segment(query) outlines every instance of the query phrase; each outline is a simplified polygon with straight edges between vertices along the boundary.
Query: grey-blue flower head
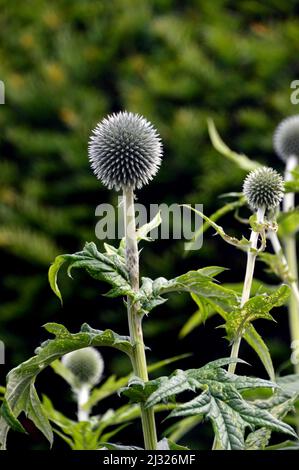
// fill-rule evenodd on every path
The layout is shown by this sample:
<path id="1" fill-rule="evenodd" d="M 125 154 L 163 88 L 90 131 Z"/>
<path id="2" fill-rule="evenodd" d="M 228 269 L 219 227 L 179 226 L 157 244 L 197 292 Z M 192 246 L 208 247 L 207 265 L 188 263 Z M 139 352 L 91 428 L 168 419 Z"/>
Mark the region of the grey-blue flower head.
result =
<path id="1" fill-rule="evenodd" d="M 250 206 L 254 210 L 256 210 L 263 207 L 268 210 L 273 209 L 278 206 L 282 199 L 284 192 L 284 181 L 280 174 L 272 168 L 267 167 L 263 167 L 252 171 L 248 174 L 244 181 L 243 188 L 243 192 Z"/>
<path id="2" fill-rule="evenodd" d="M 274 134 L 273 142 L 275 151 L 282 160 L 286 161 L 288 157 L 293 156 L 299 156 L 299 115 L 295 115 L 289 117 L 285 119 L 278 125 Z"/>
<path id="3" fill-rule="evenodd" d="M 149 182 L 157 172 L 161 163 L 162 151 L 162 147 L 161 140 L 157 132 L 150 122 L 140 115 L 128 112 L 121 112 L 108 116 L 99 123 L 93 131 L 89 143 L 89 158 L 92 170 L 96 176 L 103 184 L 109 188 L 118 190 L 126 188 L 140 188 Z"/>

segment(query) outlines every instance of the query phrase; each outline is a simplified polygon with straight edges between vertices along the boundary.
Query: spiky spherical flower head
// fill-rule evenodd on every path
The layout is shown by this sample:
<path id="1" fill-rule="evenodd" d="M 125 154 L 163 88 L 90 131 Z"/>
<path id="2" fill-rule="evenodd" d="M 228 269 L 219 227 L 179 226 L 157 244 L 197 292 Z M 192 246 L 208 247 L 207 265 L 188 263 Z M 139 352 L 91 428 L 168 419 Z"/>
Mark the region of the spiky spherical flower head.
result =
<path id="1" fill-rule="evenodd" d="M 100 122 L 93 131 L 89 143 L 89 158 L 93 172 L 102 183 L 109 188 L 118 190 L 126 188 L 140 188 L 149 182 L 157 172 L 161 163 L 162 151 L 162 146 L 160 137 L 150 122 L 145 119 L 141 115 L 127 112 L 118 112 L 120 113 L 110 115 Z"/>
<path id="2" fill-rule="evenodd" d="M 83 385 L 93 386 L 99 382 L 102 376 L 104 368 L 104 362 L 102 356 L 94 347 L 88 347 L 68 353 L 62 357 L 62 362 L 66 368 L 70 370 L 74 376 L 75 382 L 75 386 L 79 387 Z"/>
<path id="3" fill-rule="evenodd" d="M 285 162 L 289 156 L 299 156 L 299 115 L 294 115 L 283 120 L 278 126 L 275 131 L 273 141 L 275 150 L 279 157 Z"/>
<path id="4" fill-rule="evenodd" d="M 254 210 L 256 210 L 263 207 L 268 210 L 273 209 L 281 202 L 284 192 L 284 181 L 280 174 L 272 168 L 266 167 L 262 167 L 250 172 L 245 179 L 243 186 L 243 192 L 250 206 Z"/>

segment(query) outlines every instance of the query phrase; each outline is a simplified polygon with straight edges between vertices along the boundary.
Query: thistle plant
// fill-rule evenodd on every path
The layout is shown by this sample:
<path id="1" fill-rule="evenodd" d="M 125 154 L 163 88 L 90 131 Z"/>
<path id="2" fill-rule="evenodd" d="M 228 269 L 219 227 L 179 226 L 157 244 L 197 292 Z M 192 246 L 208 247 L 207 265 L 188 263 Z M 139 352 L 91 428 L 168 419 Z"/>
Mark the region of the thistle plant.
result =
<path id="1" fill-rule="evenodd" d="M 58 284 L 58 273 L 65 266 L 70 277 L 75 269 L 81 269 L 98 281 L 108 283 L 111 288 L 105 295 L 110 298 L 125 297 L 129 331 L 129 335 L 121 335 L 109 329 L 100 330 L 83 323 L 79 332 L 73 334 L 62 324 L 48 323 L 44 329 L 55 337 L 44 342 L 37 348 L 33 357 L 11 370 L 8 374 L 0 421 L 0 448 L 6 449 L 7 434 L 10 428 L 24 432 L 19 416 L 24 411 L 52 445 L 53 429 L 74 449 L 112 449 L 143 450 L 133 444 L 127 446 L 109 441 L 131 419 L 141 418 L 144 446 L 147 450 L 189 450 L 175 442 L 205 417 L 212 425 L 217 449 L 238 450 L 268 447 L 272 430 L 297 438 L 293 428 L 282 420 L 297 400 L 298 393 L 276 382 L 273 366 L 268 348 L 252 324 L 257 318 L 273 319 L 269 312 L 286 301 L 290 289 L 285 283 L 268 292 L 250 297 L 256 256 L 264 245 L 269 213 L 278 205 L 283 195 L 283 181 L 279 174 L 268 168 L 262 168 L 249 174 L 245 181 L 239 208 L 246 200 L 254 213 L 250 240 L 231 237 L 211 218 L 199 213 L 225 241 L 247 252 L 247 265 L 241 300 L 238 290 L 221 284 L 217 278 L 225 269 L 218 266 L 197 268 L 169 279 L 162 277 L 153 280 L 148 277 L 139 278 L 139 242 L 149 241 L 148 234 L 161 223 L 160 213 L 142 227 L 136 228 L 134 200 L 134 192 L 149 182 L 157 172 L 161 162 L 162 146 L 158 133 L 149 122 L 139 115 L 122 112 L 107 117 L 96 126 L 89 141 L 89 160 L 95 175 L 107 188 L 123 192 L 125 236 L 116 247 L 105 243 L 101 252 L 94 243 L 86 243 L 82 251 L 57 256 L 49 270 L 49 282 L 54 293 L 63 300 Z M 233 343 L 231 357 L 220 358 L 196 369 L 174 370 L 170 375 L 148 380 L 153 365 L 147 366 L 142 326 L 143 318 L 166 301 L 170 293 L 190 293 L 207 317 L 213 311 L 219 313 L 224 320 L 228 339 Z M 71 385 L 78 402 L 78 422 L 71 421 L 57 412 L 47 397 L 41 402 L 35 387 L 36 378 L 49 365 Z M 111 377 L 99 387 L 93 387 L 100 378 L 103 370 L 102 358 L 94 348 L 113 348 L 127 355 L 132 365 L 132 373 L 117 380 Z M 242 337 L 254 348 L 269 374 L 271 380 L 235 375 L 235 364 L 245 362 L 237 356 Z M 129 400 L 129 404 L 97 416 L 90 416 L 91 407 L 108 395 L 117 392 Z M 167 438 L 158 439 L 154 413 L 166 412 L 177 421 L 168 431 Z M 177 402 L 172 399 L 186 391 L 195 394 L 189 402 Z M 154 365 L 155 370 L 180 358 L 173 358 Z M 120 426 L 104 434 L 103 429 L 111 424 Z M 268 389 L 269 399 L 259 394 L 259 389 Z M 253 400 L 244 396 L 244 390 L 249 395 L 260 398 Z"/>
<path id="2" fill-rule="evenodd" d="M 290 184 L 294 179 L 294 172 L 298 164 L 299 152 L 299 115 L 294 115 L 283 120 L 278 126 L 275 132 L 273 141 L 275 150 L 280 159 L 285 163 L 285 181 Z M 289 273 L 292 278 L 292 291 L 289 303 L 289 320 L 292 345 L 299 358 L 299 312 L 298 289 L 298 271 L 296 241 L 296 232 L 292 231 L 283 235 L 283 243 L 285 251 L 285 255 Z M 285 194 L 283 205 L 283 212 L 286 214 L 292 214 L 295 210 L 295 193 L 291 190 Z M 296 373 L 299 373 L 299 362 L 296 360 L 294 365 Z M 274 240 L 274 248 L 278 249 L 278 240 Z"/>
<path id="3" fill-rule="evenodd" d="M 271 168 L 264 167 L 251 171 L 246 178 L 243 185 L 243 193 L 251 209 L 256 215 L 256 221 L 251 233 L 247 254 L 247 260 L 246 271 L 243 288 L 240 307 L 242 308 L 249 299 L 253 280 L 255 264 L 258 251 L 258 242 L 260 237 L 263 237 L 264 224 L 266 211 L 270 211 L 276 208 L 283 198 L 284 190 L 283 179 L 276 171 Z M 238 357 L 240 345 L 242 337 L 242 330 L 234 340 L 231 352 L 231 357 L 236 358 Z M 229 365 L 229 372 L 234 372 L 236 367 L 236 362 Z"/>
<path id="4" fill-rule="evenodd" d="M 152 124 L 139 115 L 125 112 L 121 112 L 110 116 L 97 125 L 90 140 L 89 147 L 89 156 L 92 168 L 95 174 L 107 188 L 123 191 L 124 208 L 126 265 L 132 290 L 138 293 L 139 287 L 139 258 L 137 242 L 134 203 L 134 189 L 139 189 L 150 181 L 157 172 L 161 162 L 162 148 L 160 137 Z M 145 381 L 148 380 L 147 368 L 142 329 L 142 319 L 139 302 L 134 302 L 128 297 L 127 302 L 128 320 L 130 335 L 133 347 L 133 366 L 135 375 Z M 141 404 L 142 424 L 146 449 L 155 449 L 157 445 L 157 439 L 153 409 L 146 409 Z"/>
<path id="5" fill-rule="evenodd" d="M 78 421 L 87 421 L 89 418 L 89 412 L 84 407 L 88 401 L 91 389 L 100 381 L 104 370 L 104 362 L 101 354 L 94 348 L 90 347 L 68 353 L 62 357 L 62 363 L 70 372 L 72 376 L 71 386 L 77 401 L 78 411 Z"/>

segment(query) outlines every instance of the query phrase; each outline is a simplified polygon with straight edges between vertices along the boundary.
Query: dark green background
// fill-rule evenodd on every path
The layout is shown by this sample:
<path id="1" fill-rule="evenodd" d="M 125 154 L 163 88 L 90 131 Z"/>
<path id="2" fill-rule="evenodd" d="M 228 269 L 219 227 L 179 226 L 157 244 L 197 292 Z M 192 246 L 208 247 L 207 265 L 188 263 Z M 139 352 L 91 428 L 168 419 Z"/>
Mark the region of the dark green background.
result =
<path id="1" fill-rule="evenodd" d="M 205 212 L 209 214 L 223 203 L 217 196 L 222 193 L 240 190 L 244 174 L 212 149 L 207 133 L 206 118 L 213 117 L 223 138 L 234 149 L 282 170 L 282 165 L 273 154 L 271 134 L 282 117 L 299 112 L 290 102 L 290 83 L 299 77 L 299 2 L 290 0 L 255 1 L 167 0 L 73 0 L 16 2 L 0 0 L 0 78 L 6 85 L 6 104 L 0 107 L 0 236 L 1 272 L 0 337 L 6 344 L 7 364 L 0 369 L 0 383 L 4 383 L 5 370 L 31 356 L 34 349 L 46 336 L 41 327 L 47 321 L 63 322 L 75 332 L 83 321 L 102 329 L 109 326 L 120 333 L 127 332 L 125 311 L 121 301 L 107 300 L 100 296 L 108 288 L 77 272 L 73 281 L 61 276 L 64 305 L 63 309 L 48 287 L 47 272 L 50 263 L 57 254 L 81 250 L 85 240 L 95 241 L 95 207 L 102 202 L 116 203 L 117 194 L 105 190 L 90 172 L 87 156 L 87 143 L 91 128 L 108 113 L 125 109 L 140 113 L 153 122 L 161 134 L 165 154 L 161 170 L 153 182 L 138 193 L 138 200 L 143 203 L 203 203 Z M 148 354 L 150 362 L 182 352 L 194 352 L 193 357 L 180 363 L 180 367 L 196 366 L 229 353 L 222 331 L 214 328 L 222 322 L 215 318 L 183 340 L 178 340 L 179 330 L 196 308 L 187 295 L 173 296 L 165 305 L 156 309 L 144 323 L 146 343 L 152 349 Z M 203 248 L 186 257 L 182 243 L 159 241 L 145 247 L 141 255 L 142 275 L 172 277 L 187 270 L 215 264 L 232 269 L 221 280 L 242 281 L 246 256 L 210 233 L 205 234 Z M 277 317 L 279 325 L 260 322 L 260 328 L 266 336 L 276 367 L 290 355 L 286 310 L 282 308 Z M 52 397 L 56 407 L 75 413 L 67 389 L 50 371 L 40 381 L 40 390 Z M 129 364 L 118 355 L 105 350 L 106 374 L 127 372 Z M 250 373 L 265 375 L 255 356 L 243 346 L 243 356 L 255 364 Z M 247 229 L 228 217 L 222 222 L 226 229 L 238 234 Z M 198 447 L 209 445 L 208 436 L 200 429 L 191 436 Z M 17 444 L 31 449 L 32 440 L 25 438 Z M 260 266 L 257 276 L 274 283 L 274 278 L 265 277 Z M 37 433 L 34 442 L 34 449 L 44 443 Z M 122 440 L 130 441 L 127 430 Z"/>

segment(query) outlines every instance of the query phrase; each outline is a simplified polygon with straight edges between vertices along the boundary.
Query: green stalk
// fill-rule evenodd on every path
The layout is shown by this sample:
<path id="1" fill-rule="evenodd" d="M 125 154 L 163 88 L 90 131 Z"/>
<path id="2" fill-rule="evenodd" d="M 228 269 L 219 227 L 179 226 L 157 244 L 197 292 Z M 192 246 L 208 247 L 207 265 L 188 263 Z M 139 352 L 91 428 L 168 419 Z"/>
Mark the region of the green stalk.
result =
<path id="1" fill-rule="evenodd" d="M 250 238 L 250 246 L 247 253 L 247 261 L 246 270 L 242 294 L 240 306 L 241 307 L 249 300 L 250 296 L 254 272 L 256 258 L 257 256 L 257 248 L 259 233 L 252 230 Z M 230 357 L 236 359 L 238 358 L 240 346 L 242 338 L 242 332 L 234 340 L 231 351 Z M 257 215 L 257 224 L 263 224 L 264 220 L 265 208 L 258 208 Z M 220 448 L 218 441 L 215 436 L 214 440 L 212 450 L 220 450 L 221 446 Z M 235 373 L 236 367 L 236 363 L 231 363 L 228 368 L 228 372 Z"/>
<path id="2" fill-rule="evenodd" d="M 77 397 L 78 417 L 78 421 L 88 421 L 89 419 L 89 413 L 85 408 L 84 406 L 87 402 L 89 398 L 90 393 L 90 389 L 88 385 L 82 385 L 79 390 L 76 391 Z"/>
<path id="3" fill-rule="evenodd" d="M 296 315 L 290 315 L 290 329 L 291 333 L 293 354 L 294 360 L 292 361 L 294 366 L 295 372 L 299 374 L 299 366 L 298 362 L 299 354 L 299 316 L 298 312 L 299 300 L 299 291 L 297 281 L 293 274 L 297 268 L 296 257 L 296 247 L 292 242 L 290 245 L 286 244 L 289 248 L 293 248 L 288 252 L 288 258 L 291 262 L 291 269 L 288 263 L 287 259 L 284 254 L 279 240 L 276 232 L 271 231 L 267 234 L 272 244 L 274 251 L 280 258 L 282 264 L 285 268 L 286 272 L 287 282 L 291 289 L 290 304 L 290 312 L 296 312 Z"/>
<path id="4" fill-rule="evenodd" d="M 134 194 L 132 188 L 126 188 L 123 193 L 124 197 L 124 214 L 125 228 L 126 250 L 126 264 L 130 279 L 131 285 L 134 291 L 139 291 L 139 257 L 136 233 L 136 228 L 134 204 Z M 144 381 L 148 381 L 148 376 L 146 359 L 142 328 L 142 317 L 139 311 L 140 309 L 138 303 L 133 303 L 129 297 L 127 303 L 128 320 L 130 336 L 133 347 L 133 355 L 132 362 L 134 374 Z M 153 408 L 145 409 L 144 404 L 140 404 L 142 426 L 145 446 L 146 450 L 155 450 L 157 446 L 157 439 L 155 421 Z"/>
<path id="5" fill-rule="evenodd" d="M 240 306 L 241 308 L 249 300 L 250 296 L 253 278 L 257 253 L 257 242 L 258 244 L 259 233 L 252 230 L 250 238 L 250 246 L 247 253 L 247 260 L 246 271 L 242 294 Z M 235 338 L 232 346 L 231 353 L 230 357 L 237 359 L 239 354 L 239 350 L 242 338 L 242 333 Z M 263 224 L 264 220 L 265 208 L 258 208 L 257 215 L 257 224 Z M 237 363 L 230 363 L 228 370 L 231 373 L 235 373 Z"/>
<path id="6" fill-rule="evenodd" d="M 293 360 L 295 372 L 299 374 L 299 365 L 298 361 L 299 353 L 299 303 L 292 289 L 292 290 L 288 306 L 289 316 L 289 323 L 291 340 L 291 344 L 295 360 Z M 287 235 L 283 238 L 283 242 L 285 250 L 285 254 L 290 273 L 290 275 L 294 278 L 297 286 L 298 272 L 296 242 L 296 235 L 294 234 Z M 285 181 L 289 181 L 293 179 L 292 171 L 295 169 L 298 163 L 298 158 L 295 156 L 291 156 L 287 159 L 285 174 Z M 295 197 L 294 193 L 287 193 L 284 198 L 283 205 L 283 211 L 287 212 L 294 209 L 295 205 Z"/>

